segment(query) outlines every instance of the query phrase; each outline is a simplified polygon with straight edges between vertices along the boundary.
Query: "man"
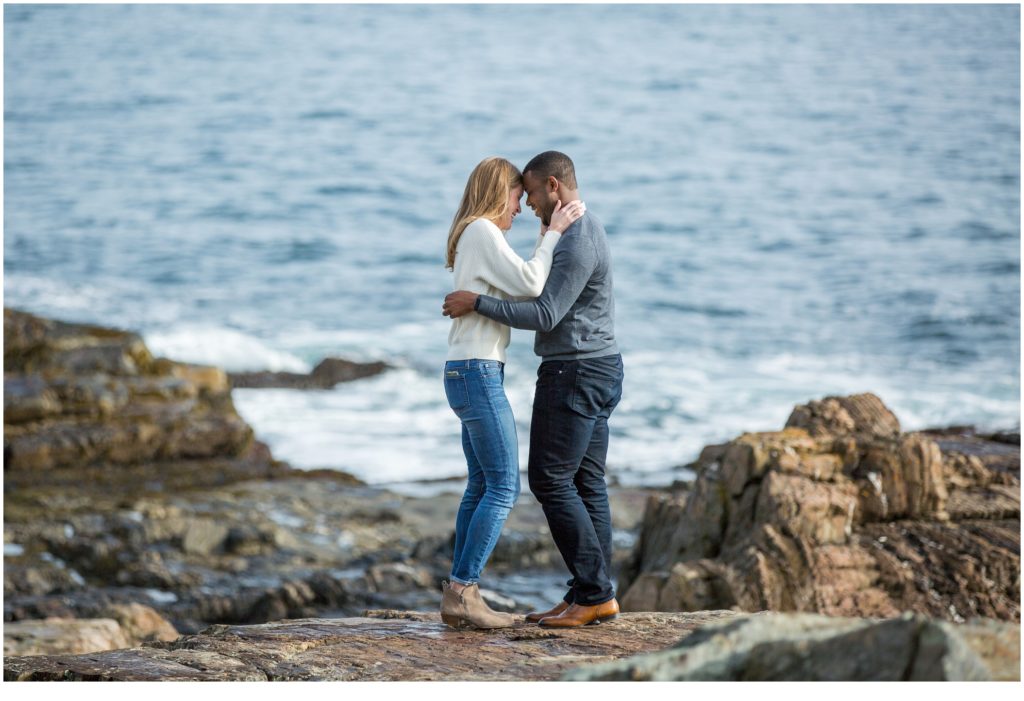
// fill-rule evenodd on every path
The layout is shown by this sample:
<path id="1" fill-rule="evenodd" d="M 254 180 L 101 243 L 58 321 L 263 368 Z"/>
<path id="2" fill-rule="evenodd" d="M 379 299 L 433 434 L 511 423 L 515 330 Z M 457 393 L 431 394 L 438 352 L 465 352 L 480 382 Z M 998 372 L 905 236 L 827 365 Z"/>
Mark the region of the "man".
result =
<path id="1" fill-rule="evenodd" d="M 611 582 L 612 526 L 605 477 L 609 417 L 621 396 L 623 367 L 613 330 L 614 303 L 609 249 L 603 226 L 589 211 L 567 229 L 555 249 L 550 274 L 539 298 L 526 301 L 506 301 L 461 290 L 447 295 L 442 313 L 455 318 L 474 311 L 511 327 L 536 330 L 535 351 L 541 357 L 532 416 L 528 473 L 530 489 L 542 505 L 553 539 L 573 577 L 564 600 L 548 612 L 528 614 L 527 620 L 548 627 L 574 627 L 614 619 L 619 610 Z M 580 199 L 572 161 L 564 154 L 550 150 L 533 158 L 522 171 L 528 204 L 546 227 L 559 200 L 564 205 Z"/>

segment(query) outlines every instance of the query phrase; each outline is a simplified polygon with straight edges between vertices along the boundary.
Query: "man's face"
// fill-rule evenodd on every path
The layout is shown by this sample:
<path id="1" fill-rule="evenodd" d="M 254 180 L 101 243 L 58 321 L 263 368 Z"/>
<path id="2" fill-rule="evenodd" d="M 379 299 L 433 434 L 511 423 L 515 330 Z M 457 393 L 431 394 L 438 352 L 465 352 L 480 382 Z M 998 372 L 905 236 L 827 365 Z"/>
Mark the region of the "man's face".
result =
<path id="1" fill-rule="evenodd" d="M 544 225 L 549 225 L 551 216 L 558 198 L 557 193 L 549 184 L 550 180 L 535 177 L 532 172 L 526 172 L 523 177 L 523 184 L 527 197 L 527 204 Z"/>

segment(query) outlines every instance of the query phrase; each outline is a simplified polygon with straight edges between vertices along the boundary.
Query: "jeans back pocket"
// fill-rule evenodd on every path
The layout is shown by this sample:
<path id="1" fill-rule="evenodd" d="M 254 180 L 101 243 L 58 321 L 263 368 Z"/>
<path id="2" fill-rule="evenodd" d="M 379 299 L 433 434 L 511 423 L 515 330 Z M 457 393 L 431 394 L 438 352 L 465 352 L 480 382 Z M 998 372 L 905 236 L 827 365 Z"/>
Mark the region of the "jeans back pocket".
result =
<path id="1" fill-rule="evenodd" d="M 446 396 L 450 407 L 457 413 L 464 410 L 470 406 L 469 394 L 466 379 L 462 372 L 451 370 L 445 370 L 444 384 Z"/>
<path id="2" fill-rule="evenodd" d="M 594 417 L 608 417 L 621 400 L 622 386 L 624 375 L 620 356 L 612 356 L 578 361 L 576 369 L 575 385 L 573 395 L 573 409 L 582 415 Z"/>

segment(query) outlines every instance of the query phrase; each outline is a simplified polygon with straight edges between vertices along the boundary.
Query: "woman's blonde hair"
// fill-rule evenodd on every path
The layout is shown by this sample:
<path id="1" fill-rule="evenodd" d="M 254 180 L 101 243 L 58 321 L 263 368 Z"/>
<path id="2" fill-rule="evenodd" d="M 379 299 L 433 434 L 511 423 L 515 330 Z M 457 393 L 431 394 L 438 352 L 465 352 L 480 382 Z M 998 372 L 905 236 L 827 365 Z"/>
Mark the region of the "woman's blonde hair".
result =
<path id="1" fill-rule="evenodd" d="M 451 271 L 454 267 L 457 244 L 467 225 L 477 218 L 486 218 L 492 221 L 500 220 L 507 212 L 509 195 L 512 189 L 522 184 L 522 176 L 519 170 L 508 160 L 498 157 L 491 157 L 479 162 L 470 175 L 462 199 L 449 231 L 447 246 L 446 267 Z"/>

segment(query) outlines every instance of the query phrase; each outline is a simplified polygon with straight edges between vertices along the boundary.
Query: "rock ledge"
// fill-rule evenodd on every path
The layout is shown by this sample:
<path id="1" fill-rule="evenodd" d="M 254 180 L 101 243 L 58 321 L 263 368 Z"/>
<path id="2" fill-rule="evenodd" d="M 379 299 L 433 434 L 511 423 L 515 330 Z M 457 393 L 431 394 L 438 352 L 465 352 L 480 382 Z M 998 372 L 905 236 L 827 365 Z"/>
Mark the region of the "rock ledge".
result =
<path id="1" fill-rule="evenodd" d="M 438 614 L 378 609 L 360 617 L 335 619 L 307 618 L 247 626 L 218 625 L 172 642 L 152 642 L 140 647 L 79 655 L 7 657 L 4 662 L 4 680 L 97 680 L 120 681 L 171 680 L 333 680 L 337 681 L 532 680 L 832 679 L 1007 680 L 1019 678 L 1020 624 L 983 620 L 957 625 L 910 614 L 882 621 L 799 614 L 742 614 L 730 611 L 683 613 L 624 613 L 614 622 L 572 630 L 549 630 L 523 623 L 508 629 L 489 631 L 458 631 L 441 624 Z"/>
<path id="2" fill-rule="evenodd" d="M 372 617 L 333 619 L 296 619 L 249 626 L 217 625 L 170 643 L 151 643 L 143 647 L 80 655 L 8 657 L 3 661 L 5 681 L 67 680 L 142 681 L 262 680 L 409 681 L 446 680 L 553 680 L 580 664 L 605 662 L 667 647 L 701 625 L 736 615 L 728 611 L 681 614 L 625 614 L 613 623 L 569 631 L 547 631 L 529 623 L 494 631 L 456 631 L 442 624 L 437 614 L 399 611 L 371 611 Z"/>

